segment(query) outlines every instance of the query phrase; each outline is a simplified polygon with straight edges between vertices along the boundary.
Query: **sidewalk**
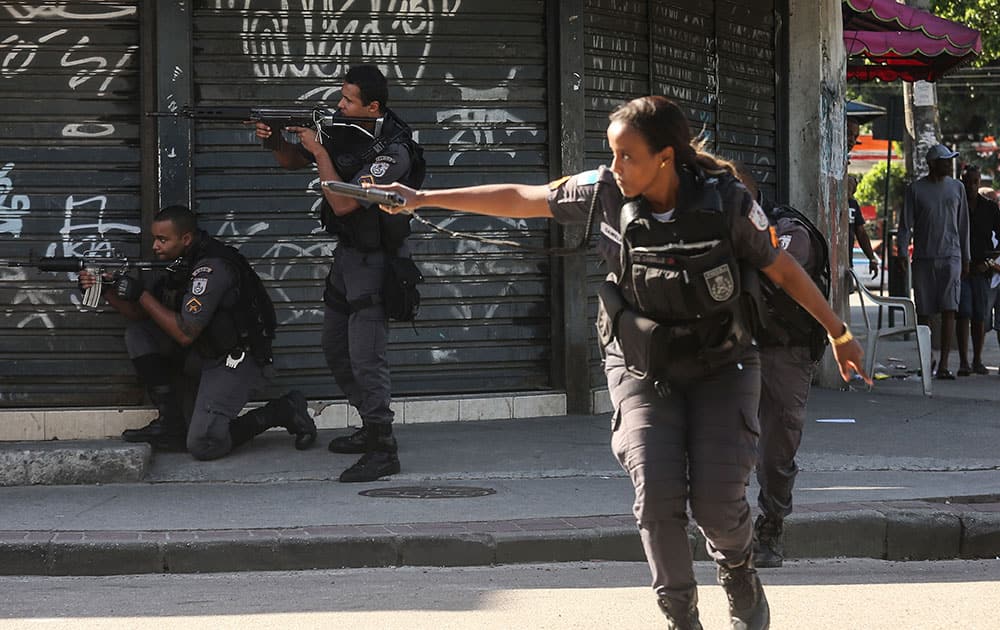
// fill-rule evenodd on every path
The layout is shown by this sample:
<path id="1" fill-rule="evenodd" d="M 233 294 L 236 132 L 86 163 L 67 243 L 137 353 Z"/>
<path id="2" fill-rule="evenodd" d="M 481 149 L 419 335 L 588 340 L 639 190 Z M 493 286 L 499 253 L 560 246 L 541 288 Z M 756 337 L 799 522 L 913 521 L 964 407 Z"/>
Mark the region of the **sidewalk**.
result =
<path id="1" fill-rule="evenodd" d="M 397 430 L 403 473 L 373 484 L 341 484 L 335 479 L 355 458 L 326 452 L 325 445 L 338 431 L 322 431 L 316 448 L 299 453 L 286 432 L 271 431 L 218 462 L 198 462 L 184 454 L 155 454 L 143 470 L 142 481 L 96 485 L 28 485 L 0 488 L 0 574 L 113 574 L 327 568 L 405 565 L 476 565 L 594 559 L 643 560 L 631 508 L 632 486 L 610 453 L 608 416 L 565 416 L 551 418 L 399 426 Z M 1000 420 L 996 404 L 1000 397 L 1000 349 L 993 339 L 985 358 L 992 374 L 935 383 L 935 396 L 926 398 L 916 377 L 880 379 L 871 393 L 857 380 L 848 392 L 814 388 L 800 452 L 795 511 L 786 523 L 787 558 L 854 557 L 918 559 L 993 557 L 1000 555 Z M 889 341 L 880 345 L 879 364 L 916 365 L 915 342 Z M 124 445 L 110 441 L 86 446 L 93 456 Z M 6 451 L 42 446 L 35 443 L 0 443 L 0 464 Z M 698 558 L 705 559 L 703 543 L 692 529 L 691 538 Z M 126 445 L 138 459 L 149 458 L 146 445 Z M 757 496 L 753 482 L 747 496 Z"/>

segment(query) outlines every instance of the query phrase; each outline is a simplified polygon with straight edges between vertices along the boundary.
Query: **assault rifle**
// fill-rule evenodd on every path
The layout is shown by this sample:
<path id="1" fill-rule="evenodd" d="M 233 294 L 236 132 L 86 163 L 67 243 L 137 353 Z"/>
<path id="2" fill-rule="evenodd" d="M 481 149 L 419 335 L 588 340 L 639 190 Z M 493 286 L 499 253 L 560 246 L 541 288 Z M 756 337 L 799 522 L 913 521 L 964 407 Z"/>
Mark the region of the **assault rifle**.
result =
<path id="1" fill-rule="evenodd" d="M 397 193 L 363 186 L 346 183 L 334 180 L 324 180 L 319 183 L 335 193 L 343 195 L 367 202 L 374 202 L 388 207 L 393 208 L 405 205 L 405 199 Z"/>
<path id="2" fill-rule="evenodd" d="M 322 142 L 325 135 L 324 128 L 337 127 L 353 128 L 373 140 L 381 134 L 384 117 L 372 118 L 342 116 L 337 110 L 306 105 L 284 106 L 185 106 L 174 112 L 151 112 L 148 116 L 165 117 L 182 117 L 198 120 L 226 122 L 263 122 L 273 129 L 281 131 L 290 126 L 306 127 L 315 130 L 317 142 Z M 263 141 L 263 146 L 268 149 L 276 149 L 280 147 L 280 137 L 275 133 L 269 138 Z M 374 128 L 370 130 L 363 126 L 374 124 Z"/>
<path id="3" fill-rule="evenodd" d="M 22 261 L 0 260 L 0 267 L 17 268 L 34 268 L 40 271 L 77 273 L 86 270 L 95 277 L 95 283 L 84 292 L 83 305 L 94 308 L 99 305 L 106 277 L 112 282 L 132 270 L 143 270 L 164 269 L 168 271 L 174 271 L 181 267 L 184 260 L 180 258 L 172 261 L 134 261 L 124 257 L 99 257 L 85 256 L 83 257 L 46 257 Z"/>

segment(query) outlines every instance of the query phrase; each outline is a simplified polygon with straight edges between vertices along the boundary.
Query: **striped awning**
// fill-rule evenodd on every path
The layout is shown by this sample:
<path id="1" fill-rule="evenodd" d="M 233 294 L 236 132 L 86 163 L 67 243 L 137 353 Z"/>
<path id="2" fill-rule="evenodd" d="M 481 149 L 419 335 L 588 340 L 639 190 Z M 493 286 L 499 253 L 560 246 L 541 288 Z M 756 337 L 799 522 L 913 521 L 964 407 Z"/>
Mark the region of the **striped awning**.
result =
<path id="1" fill-rule="evenodd" d="M 933 81 L 955 68 L 969 62 L 982 52 L 982 43 L 979 31 L 921 10 L 888 0 L 844 0 L 844 44 L 849 57 L 847 78 L 915 81 L 920 80 Z"/>

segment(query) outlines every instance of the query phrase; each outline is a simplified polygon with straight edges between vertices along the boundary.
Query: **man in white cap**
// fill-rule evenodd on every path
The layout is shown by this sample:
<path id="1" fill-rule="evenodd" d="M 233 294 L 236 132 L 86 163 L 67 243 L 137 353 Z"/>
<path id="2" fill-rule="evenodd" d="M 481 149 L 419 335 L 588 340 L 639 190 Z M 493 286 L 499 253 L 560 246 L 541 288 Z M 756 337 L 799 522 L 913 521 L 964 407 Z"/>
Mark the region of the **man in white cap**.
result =
<path id="1" fill-rule="evenodd" d="M 905 253 L 912 237 L 913 243 L 912 279 L 918 323 L 929 324 L 930 316 L 941 314 L 940 352 L 936 378 L 954 380 L 954 375 L 948 368 L 948 359 L 955 330 L 955 317 L 959 306 L 961 279 L 968 273 L 970 257 L 969 242 L 969 211 L 964 187 L 961 182 L 951 177 L 952 160 L 959 154 L 938 143 L 927 152 L 928 174 L 910 184 L 906 189 L 904 209 L 899 222 L 898 235 L 899 261 L 908 262 Z"/>

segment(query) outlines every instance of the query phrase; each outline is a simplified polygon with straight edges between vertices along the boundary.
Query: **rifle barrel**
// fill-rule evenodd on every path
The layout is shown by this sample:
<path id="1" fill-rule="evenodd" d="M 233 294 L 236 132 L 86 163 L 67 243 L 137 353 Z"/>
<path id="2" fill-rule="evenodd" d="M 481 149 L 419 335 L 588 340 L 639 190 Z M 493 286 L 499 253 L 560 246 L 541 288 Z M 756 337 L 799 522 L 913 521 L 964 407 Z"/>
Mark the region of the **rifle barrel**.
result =
<path id="1" fill-rule="evenodd" d="M 326 180 L 321 182 L 321 185 L 338 194 L 340 194 L 364 201 L 373 202 L 393 208 L 405 205 L 405 199 L 397 193 L 347 183 L 334 180 Z"/>
<path id="2" fill-rule="evenodd" d="M 78 272 L 89 267 L 128 267 L 134 269 L 146 270 L 167 268 L 176 261 L 151 261 L 131 260 L 119 258 L 91 257 L 44 257 L 27 261 L 0 261 L 0 266 L 13 267 L 32 267 L 44 272 Z"/>

